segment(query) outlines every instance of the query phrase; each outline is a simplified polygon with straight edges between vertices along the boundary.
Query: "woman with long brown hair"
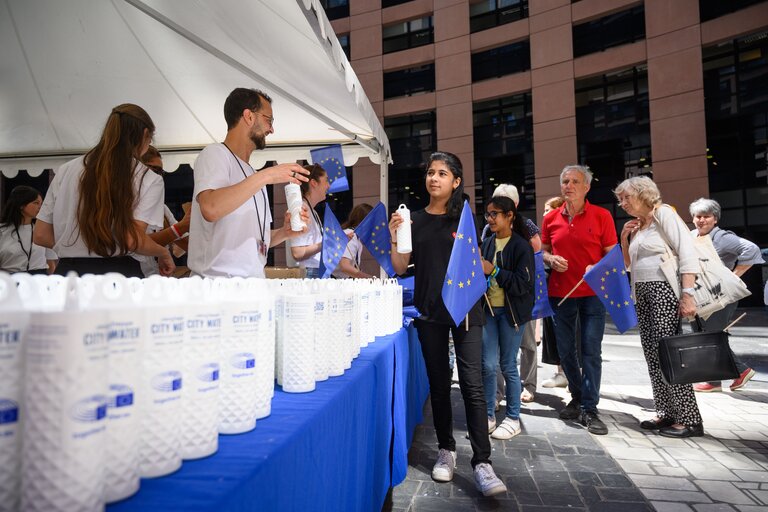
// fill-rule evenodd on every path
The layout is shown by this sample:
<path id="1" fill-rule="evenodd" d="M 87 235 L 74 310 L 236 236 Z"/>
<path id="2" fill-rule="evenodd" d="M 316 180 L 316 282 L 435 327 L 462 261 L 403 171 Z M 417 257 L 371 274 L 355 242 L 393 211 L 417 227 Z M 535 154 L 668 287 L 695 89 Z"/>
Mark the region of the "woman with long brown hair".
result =
<path id="1" fill-rule="evenodd" d="M 155 127 L 150 117 L 141 107 L 131 104 L 122 104 L 112 109 L 98 144 L 85 155 L 65 164 L 58 169 L 41 208 L 35 232 L 35 243 L 53 249 L 60 258 L 56 273 L 65 274 L 72 269 L 80 274 L 118 272 L 128 276 L 142 277 L 139 262 L 131 257 L 132 253 L 157 257 L 161 274 L 168 275 L 174 270 L 174 264 L 168 249 L 157 244 L 146 235 L 147 226 L 162 226 L 164 186 L 162 180 L 139 162 L 151 142 Z"/>

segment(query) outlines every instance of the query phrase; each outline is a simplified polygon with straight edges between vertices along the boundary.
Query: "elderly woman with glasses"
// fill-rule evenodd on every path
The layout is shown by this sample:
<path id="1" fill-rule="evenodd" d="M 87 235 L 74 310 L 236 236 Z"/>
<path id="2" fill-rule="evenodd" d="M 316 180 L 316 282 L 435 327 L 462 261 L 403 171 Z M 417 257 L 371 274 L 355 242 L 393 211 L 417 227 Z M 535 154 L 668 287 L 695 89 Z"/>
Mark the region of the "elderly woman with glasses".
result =
<path id="1" fill-rule="evenodd" d="M 764 263 L 758 246 L 730 231 L 721 229 L 717 225 L 721 217 L 721 208 L 718 202 L 712 199 L 700 198 L 690 204 L 689 210 L 696 228 L 690 232 L 695 237 L 709 236 L 723 264 L 738 276 L 742 275 L 754 264 Z M 735 302 L 715 313 L 703 322 L 703 330 L 708 331 L 719 331 L 724 329 L 730 321 L 739 303 Z M 730 389 L 734 391 L 741 388 L 755 375 L 755 371 L 734 356 L 735 362 L 740 375 L 730 384 Z M 698 392 L 707 392 L 722 391 L 721 381 L 694 384 L 694 390 Z M 699 325 L 692 325 L 697 330 Z"/>
<path id="2" fill-rule="evenodd" d="M 656 184 L 649 177 L 635 177 L 622 181 L 614 191 L 620 206 L 633 218 L 624 225 L 620 237 L 625 264 L 630 269 L 635 296 L 641 343 L 648 368 L 657 415 L 652 419 L 640 422 L 641 429 L 658 430 L 661 436 L 679 438 L 704 436 L 703 426 L 692 385 L 669 385 L 662 379 L 658 355 L 659 339 L 679 333 L 680 317 L 692 316 L 696 312 L 693 290 L 697 268 L 696 253 L 686 225 L 672 208 L 663 204 Z M 678 259 L 683 293 L 678 297 L 660 269 L 662 258 L 667 252 L 667 244 Z"/>

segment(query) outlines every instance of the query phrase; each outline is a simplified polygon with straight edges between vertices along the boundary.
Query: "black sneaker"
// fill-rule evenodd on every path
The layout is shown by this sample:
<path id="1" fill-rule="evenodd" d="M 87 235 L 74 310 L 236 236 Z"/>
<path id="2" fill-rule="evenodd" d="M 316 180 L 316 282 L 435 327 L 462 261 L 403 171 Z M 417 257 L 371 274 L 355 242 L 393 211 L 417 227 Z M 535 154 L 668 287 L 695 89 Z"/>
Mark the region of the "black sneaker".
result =
<path id="1" fill-rule="evenodd" d="M 574 399 L 572 399 L 564 409 L 560 411 L 559 415 L 560 419 L 567 420 L 571 420 L 579 418 L 581 414 L 580 402 Z"/>
<path id="2" fill-rule="evenodd" d="M 581 424 L 587 427 L 587 429 L 591 434 L 598 435 L 605 435 L 608 433 L 608 429 L 606 425 L 600 420 L 596 412 L 584 412 L 581 417 Z"/>

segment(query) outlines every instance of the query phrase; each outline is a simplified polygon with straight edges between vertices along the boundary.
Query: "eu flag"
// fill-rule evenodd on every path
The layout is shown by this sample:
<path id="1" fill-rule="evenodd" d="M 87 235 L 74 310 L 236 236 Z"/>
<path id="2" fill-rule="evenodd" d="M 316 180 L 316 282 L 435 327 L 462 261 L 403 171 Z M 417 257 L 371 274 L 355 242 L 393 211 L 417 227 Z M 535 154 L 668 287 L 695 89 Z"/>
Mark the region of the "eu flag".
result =
<path id="1" fill-rule="evenodd" d="M 386 209 L 383 203 L 379 202 L 367 215 L 359 225 L 355 229 L 355 233 L 389 276 L 394 276 L 395 272 L 391 262 L 391 238 L 388 226 L 388 222 Z"/>
<path id="2" fill-rule="evenodd" d="M 458 326 L 477 301 L 482 297 L 487 288 L 487 283 L 483 272 L 475 227 L 473 217 L 468 201 L 465 201 L 455 238 L 441 294 L 444 303 L 454 322 Z"/>
<path id="3" fill-rule="evenodd" d="M 349 190 L 349 186 L 341 148 L 340 144 L 335 144 L 326 147 L 310 150 L 312 163 L 321 165 L 327 174 L 330 186 L 328 192 L 333 193 L 347 191 Z"/>
<path id="4" fill-rule="evenodd" d="M 623 258 L 620 246 L 618 244 L 584 275 L 584 280 L 592 289 L 603 303 L 610 314 L 618 331 L 622 333 L 637 325 L 638 321 L 628 278 L 625 271 Z"/>
<path id="5" fill-rule="evenodd" d="M 532 319 L 538 319 L 555 315 L 549 302 L 547 286 L 547 277 L 542 252 L 539 251 L 534 254 L 535 260 L 535 280 L 534 284 L 535 300 L 534 306 L 532 312 Z"/>
<path id="6" fill-rule="evenodd" d="M 337 267 L 344 253 L 348 243 L 348 238 L 344 232 L 335 216 L 327 203 L 325 207 L 323 227 L 323 235 L 321 255 L 321 278 L 328 278 Z"/>

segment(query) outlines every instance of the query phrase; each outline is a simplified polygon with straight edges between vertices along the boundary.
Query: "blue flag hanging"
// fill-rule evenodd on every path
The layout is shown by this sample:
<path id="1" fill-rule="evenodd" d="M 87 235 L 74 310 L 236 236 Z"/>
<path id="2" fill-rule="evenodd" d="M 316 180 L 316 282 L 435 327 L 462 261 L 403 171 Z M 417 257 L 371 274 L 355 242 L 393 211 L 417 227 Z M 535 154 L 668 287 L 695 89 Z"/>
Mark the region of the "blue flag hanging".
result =
<path id="1" fill-rule="evenodd" d="M 325 209 L 323 227 L 323 236 L 321 254 L 321 278 L 328 278 L 337 267 L 344 253 L 348 243 L 348 238 L 344 232 L 335 216 L 326 202 Z"/>
<path id="2" fill-rule="evenodd" d="M 355 229 L 355 233 L 376 260 L 390 277 L 394 276 L 395 272 L 391 260 L 391 238 L 388 226 L 388 222 L 386 209 L 383 203 L 379 202 L 366 216 L 360 224 Z"/>
<path id="3" fill-rule="evenodd" d="M 542 252 L 539 251 L 534 254 L 535 260 L 535 280 L 534 284 L 535 300 L 534 306 L 532 312 L 532 319 L 534 320 L 546 317 L 553 316 L 554 314 L 549 301 L 547 285 L 547 277 Z"/>
<path id="4" fill-rule="evenodd" d="M 468 201 L 465 201 L 462 211 L 441 293 L 445 306 L 458 327 L 465 317 L 478 300 L 482 297 L 487 288 L 487 283 L 483 272 L 476 231 L 472 214 Z"/>
<path id="5" fill-rule="evenodd" d="M 618 244 L 584 275 L 584 280 L 592 289 L 603 303 L 610 314 L 618 331 L 622 333 L 635 326 L 638 322 L 634 302 L 631 296 L 631 290 L 624 266 L 623 256 L 619 245 Z"/>
<path id="6" fill-rule="evenodd" d="M 326 147 L 310 150 L 312 163 L 321 165 L 327 174 L 330 187 L 328 193 L 334 193 L 348 191 L 349 187 L 341 146 L 337 143 Z"/>

